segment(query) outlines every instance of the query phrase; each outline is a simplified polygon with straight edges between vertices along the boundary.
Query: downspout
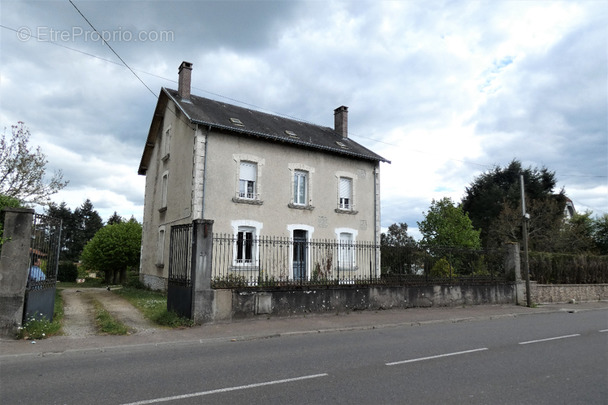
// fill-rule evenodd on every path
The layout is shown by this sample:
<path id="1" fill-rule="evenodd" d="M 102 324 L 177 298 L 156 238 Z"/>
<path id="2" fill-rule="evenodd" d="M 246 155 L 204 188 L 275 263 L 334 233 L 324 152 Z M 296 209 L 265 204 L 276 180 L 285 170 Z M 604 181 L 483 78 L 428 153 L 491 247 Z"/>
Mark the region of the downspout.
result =
<path id="1" fill-rule="evenodd" d="M 201 219 L 205 219 L 205 200 L 206 194 L 205 187 L 206 189 L 207 169 L 206 171 L 207 165 L 207 148 L 210 130 L 212 129 L 209 125 L 207 134 L 205 134 L 204 158 L 203 167 L 203 181 L 202 190 L 203 194 L 202 198 L 201 217 Z"/>
<path id="2" fill-rule="evenodd" d="M 377 192 L 377 184 L 379 163 L 378 161 L 374 170 L 374 245 L 377 250 L 378 240 L 377 242 L 378 228 L 378 206 L 379 200 Z M 379 251 L 374 256 L 374 262 L 375 260 L 374 266 L 376 270 L 375 276 L 378 277 L 379 257 Z"/>

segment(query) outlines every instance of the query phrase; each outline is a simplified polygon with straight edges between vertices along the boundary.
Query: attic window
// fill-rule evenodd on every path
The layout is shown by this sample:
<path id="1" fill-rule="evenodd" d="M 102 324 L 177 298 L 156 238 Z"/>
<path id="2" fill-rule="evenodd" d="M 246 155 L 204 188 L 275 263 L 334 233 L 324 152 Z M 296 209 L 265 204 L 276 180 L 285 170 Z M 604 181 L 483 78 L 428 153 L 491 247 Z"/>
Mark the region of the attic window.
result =
<path id="1" fill-rule="evenodd" d="M 236 118 L 230 118 L 230 121 L 235 125 L 240 126 L 244 126 L 244 125 L 241 121 L 240 119 Z"/>
<path id="2" fill-rule="evenodd" d="M 285 130 L 285 133 L 291 137 L 294 138 L 299 138 L 299 136 L 293 131 L 289 130 Z"/>
<path id="3" fill-rule="evenodd" d="M 344 149 L 348 149 L 348 146 L 342 142 L 338 141 L 336 141 L 336 144 L 342 148 Z"/>

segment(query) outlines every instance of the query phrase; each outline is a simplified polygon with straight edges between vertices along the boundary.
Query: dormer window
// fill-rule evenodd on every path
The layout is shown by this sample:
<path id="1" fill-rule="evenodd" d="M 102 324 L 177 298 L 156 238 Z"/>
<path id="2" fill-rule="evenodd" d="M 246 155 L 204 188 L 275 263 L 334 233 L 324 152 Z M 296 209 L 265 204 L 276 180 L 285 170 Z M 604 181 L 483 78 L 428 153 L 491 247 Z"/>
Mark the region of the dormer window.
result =
<path id="1" fill-rule="evenodd" d="M 239 118 L 230 118 L 231 123 L 237 126 L 241 126 L 243 127 L 245 126 Z"/>
<path id="2" fill-rule="evenodd" d="M 296 138 L 296 139 L 300 137 L 293 131 L 289 130 L 285 130 L 285 133 L 292 138 Z"/>

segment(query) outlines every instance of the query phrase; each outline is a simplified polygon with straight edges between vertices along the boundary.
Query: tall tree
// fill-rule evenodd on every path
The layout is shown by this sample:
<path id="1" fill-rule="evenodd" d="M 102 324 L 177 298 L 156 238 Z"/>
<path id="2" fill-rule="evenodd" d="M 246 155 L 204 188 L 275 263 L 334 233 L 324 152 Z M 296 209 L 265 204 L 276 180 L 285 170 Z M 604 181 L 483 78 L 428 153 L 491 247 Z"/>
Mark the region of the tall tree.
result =
<path id="1" fill-rule="evenodd" d="M 54 218 L 61 219 L 62 223 L 60 259 L 74 261 L 78 260 L 78 252 L 74 252 L 74 244 L 77 231 L 76 226 L 76 222 L 72 211 L 64 201 L 58 205 L 55 203 L 50 203 L 48 207 L 45 210 L 45 214 Z"/>
<path id="2" fill-rule="evenodd" d="M 544 167 L 523 169 L 519 161 L 513 160 L 507 167 L 503 168 L 497 166 L 475 178 L 471 185 L 467 187 L 461 205 L 464 211 L 468 213 L 474 227 L 481 230 L 481 238 L 485 246 L 497 246 L 508 240 L 505 235 L 495 231 L 498 221 L 504 221 L 508 216 L 511 229 L 518 229 L 521 222 L 521 197 L 520 174 L 524 175 L 526 203 L 528 207 L 536 205 L 540 207 L 537 212 L 543 212 L 542 207 L 554 205 L 555 209 L 547 210 L 542 216 L 542 222 L 538 217 L 535 221 L 538 229 L 553 229 L 562 221 L 566 200 L 564 189 L 554 194 L 556 183 L 555 173 Z M 504 210 L 508 211 L 500 218 L 501 214 Z M 551 215 L 547 215 L 547 211 L 551 211 Z M 516 215 L 518 208 L 520 215 Z M 547 233 L 538 233 L 544 235 Z"/>
<path id="3" fill-rule="evenodd" d="M 47 161 L 46 156 L 39 146 L 34 149 L 29 145 L 30 137 L 30 132 L 23 122 L 11 126 L 12 134 L 8 138 L 5 130 L 0 138 L 0 194 L 17 199 L 26 204 L 38 204 L 45 205 L 49 203 L 51 196 L 66 186 L 68 182 L 63 180 L 63 174 L 59 171 L 55 172 L 48 182 L 45 178 Z"/>
<path id="4" fill-rule="evenodd" d="M 83 266 L 87 269 L 103 272 L 107 283 L 117 283 L 126 281 L 126 272 L 128 267 L 137 266 L 139 262 L 142 228 L 140 224 L 136 221 L 130 221 L 117 224 L 107 225 L 98 231 L 95 235 L 86 245 L 82 254 L 82 260 Z"/>
<path id="5" fill-rule="evenodd" d="M 103 221 L 97 211 L 95 211 L 92 203 L 88 198 L 82 205 L 74 210 L 74 220 L 76 225 L 75 230 L 73 249 L 74 253 L 78 256 L 81 254 L 86 243 L 92 239 L 99 230 L 103 228 Z"/>
<path id="6" fill-rule="evenodd" d="M 425 216 L 424 220 L 418 223 L 419 229 L 423 237 L 420 244 L 427 246 L 443 246 L 473 248 L 480 248 L 480 232 L 474 228 L 470 219 L 460 206 L 456 206 L 451 199 L 446 197 L 438 201 L 433 200 L 429 209 Z"/>
<path id="7" fill-rule="evenodd" d="M 387 233 L 381 233 L 381 246 L 414 246 L 416 243 L 414 239 L 408 234 L 408 227 L 407 223 L 394 223 L 388 227 Z"/>
<path id="8" fill-rule="evenodd" d="M 608 214 L 604 214 L 603 216 L 599 217 L 594 220 L 594 225 L 593 238 L 595 242 L 598 253 L 602 255 L 608 255 Z"/>
<path id="9" fill-rule="evenodd" d="M 118 215 L 116 211 L 114 211 L 113 215 L 108 219 L 107 224 L 110 225 L 116 224 L 124 222 L 124 219 L 120 216 Z"/>

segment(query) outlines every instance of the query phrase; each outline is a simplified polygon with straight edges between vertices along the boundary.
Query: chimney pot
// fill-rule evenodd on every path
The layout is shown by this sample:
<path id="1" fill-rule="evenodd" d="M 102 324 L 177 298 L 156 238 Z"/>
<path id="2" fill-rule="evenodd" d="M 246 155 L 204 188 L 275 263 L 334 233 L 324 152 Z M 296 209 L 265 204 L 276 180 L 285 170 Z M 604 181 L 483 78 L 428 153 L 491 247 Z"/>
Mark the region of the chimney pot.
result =
<path id="1" fill-rule="evenodd" d="M 344 138 L 348 138 L 348 107 L 344 106 L 340 106 L 334 110 L 334 115 L 335 131 Z"/>
<path id="2" fill-rule="evenodd" d="M 190 99 L 191 91 L 191 73 L 193 64 L 189 62 L 183 61 L 179 67 L 178 76 L 178 92 L 179 96 L 183 99 Z"/>

